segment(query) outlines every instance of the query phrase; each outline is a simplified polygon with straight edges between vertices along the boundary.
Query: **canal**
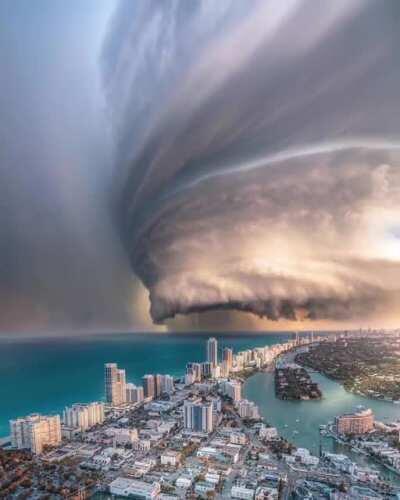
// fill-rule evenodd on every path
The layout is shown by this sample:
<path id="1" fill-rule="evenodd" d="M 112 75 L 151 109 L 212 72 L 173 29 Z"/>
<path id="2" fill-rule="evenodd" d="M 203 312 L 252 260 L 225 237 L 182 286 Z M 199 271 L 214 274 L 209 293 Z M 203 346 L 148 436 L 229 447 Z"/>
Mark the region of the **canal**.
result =
<path id="1" fill-rule="evenodd" d="M 396 405 L 390 402 L 375 400 L 355 395 L 346 391 L 341 384 L 329 379 L 323 375 L 315 372 L 311 373 L 312 380 L 318 383 L 323 393 L 323 398 L 319 400 L 301 401 L 282 401 L 275 396 L 274 381 L 274 372 L 258 373 L 246 380 L 244 388 L 244 396 L 258 405 L 261 414 L 268 423 L 277 428 L 281 436 L 292 442 L 298 447 L 308 448 L 315 455 L 319 455 L 319 427 L 333 421 L 335 416 L 344 413 L 352 412 L 360 405 L 373 410 L 376 419 L 386 423 L 400 419 L 400 405 Z M 322 450 L 346 454 L 357 463 L 372 465 L 371 461 L 334 442 L 332 438 L 322 438 Z M 399 477 L 382 467 L 378 467 L 387 478 L 398 482 Z"/>

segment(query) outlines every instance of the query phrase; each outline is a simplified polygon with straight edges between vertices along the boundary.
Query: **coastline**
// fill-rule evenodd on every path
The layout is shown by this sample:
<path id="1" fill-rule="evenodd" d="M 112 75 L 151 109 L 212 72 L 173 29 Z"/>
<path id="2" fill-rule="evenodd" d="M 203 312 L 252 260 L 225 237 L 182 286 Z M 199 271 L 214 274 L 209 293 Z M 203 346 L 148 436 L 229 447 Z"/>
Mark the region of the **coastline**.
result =
<path id="1" fill-rule="evenodd" d="M 338 378 L 332 377 L 332 375 L 328 374 L 321 370 L 318 370 L 305 364 L 299 361 L 295 361 L 304 368 L 311 373 L 317 373 L 336 383 L 340 384 L 341 386 L 347 393 L 367 399 L 381 402 L 385 402 L 395 404 L 400 404 L 400 400 L 395 400 L 387 398 L 380 398 L 365 394 L 363 392 L 350 389 L 346 387 L 343 380 Z"/>
<path id="2" fill-rule="evenodd" d="M 398 337 L 370 337 L 367 348 L 362 338 L 355 338 L 341 337 L 331 342 L 321 342 L 313 345 L 306 351 L 296 353 L 295 362 L 308 370 L 312 370 L 338 383 L 349 393 L 376 401 L 383 401 L 395 404 L 400 404 L 400 390 L 396 381 L 400 376 L 400 361 L 393 351 L 397 347 Z"/>

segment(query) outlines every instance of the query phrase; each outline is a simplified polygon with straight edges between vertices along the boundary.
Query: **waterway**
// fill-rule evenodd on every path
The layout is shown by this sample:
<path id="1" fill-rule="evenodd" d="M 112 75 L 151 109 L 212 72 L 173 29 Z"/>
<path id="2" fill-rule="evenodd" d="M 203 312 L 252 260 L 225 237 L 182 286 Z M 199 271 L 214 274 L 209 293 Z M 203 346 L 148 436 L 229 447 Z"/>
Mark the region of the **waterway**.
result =
<path id="1" fill-rule="evenodd" d="M 320 443 L 319 429 L 320 425 L 324 425 L 333 420 L 336 415 L 354 411 L 359 405 L 372 409 L 377 420 L 384 422 L 390 422 L 400 419 L 400 406 L 389 402 L 369 399 L 348 392 L 338 383 L 329 379 L 320 373 L 310 372 L 313 381 L 318 383 L 323 393 L 323 398 L 319 400 L 301 401 L 282 401 L 275 396 L 274 379 L 273 372 L 265 372 L 256 374 L 245 381 L 244 394 L 246 398 L 255 402 L 259 407 L 261 414 L 268 423 L 277 428 L 281 436 L 292 442 L 298 447 L 308 448 L 313 454 L 318 455 Z M 322 450 L 345 454 L 358 463 L 371 465 L 371 461 L 353 452 L 349 448 L 338 444 L 332 438 L 322 438 Z M 388 479 L 394 480 L 399 479 L 396 475 L 383 468 L 378 467 Z"/>

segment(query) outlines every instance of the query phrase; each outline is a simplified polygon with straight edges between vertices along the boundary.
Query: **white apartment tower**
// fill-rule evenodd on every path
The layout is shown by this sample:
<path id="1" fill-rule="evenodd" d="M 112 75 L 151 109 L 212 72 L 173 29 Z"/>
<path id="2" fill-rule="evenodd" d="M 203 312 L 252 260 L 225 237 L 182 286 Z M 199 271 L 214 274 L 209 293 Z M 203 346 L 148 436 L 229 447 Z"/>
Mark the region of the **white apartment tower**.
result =
<path id="1" fill-rule="evenodd" d="M 216 339 L 214 338 L 209 338 L 207 342 L 207 361 L 215 368 L 218 364 L 218 343 Z"/>
<path id="2" fill-rule="evenodd" d="M 127 385 L 126 383 L 126 402 L 131 403 L 135 403 L 142 402 L 144 398 L 144 394 L 143 387 L 141 386 L 136 386 L 136 385 L 132 383 L 128 383 Z"/>
<path id="3" fill-rule="evenodd" d="M 12 446 L 18 449 L 30 449 L 34 454 L 38 454 L 42 453 L 44 446 L 56 446 L 61 444 L 61 425 L 59 415 L 51 416 L 42 416 L 38 414 L 34 414 L 24 418 L 20 418 L 10 421 L 10 427 Z"/>
<path id="4" fill-rule="evenodd" d="M 104 405 L 100 401 L 87 404 L 75 404 L 70 407 L 66 407 L 63 413 L 63 422 L 66 426 L 83 431 L 89 429 L 95 425 L 100 424 L 104 422 Z"/>
<path id="5" fill-rule="evenodd" d="M 105 391 L 106 399 L 107 403 L 114 405 L 118 405 L 122 404 L 126 402 L 126 377 L 125 370 L 119 369 L 117 363 L 106 363 L 105 366 Z"/>
<path id="6" fill-rule="evenodd" d="M 163 376 L 162 385 L 162 392 L 165 393 L 170 394 L 174 392 L 174 381 L 173 377 L 167 374 Z"/>
<path id="7" fill-rule="evenodd" d="M 185 429 L 194 432 L 203 432 L 207 433 L 212 432 L 213 428 L 213 407 L 212 402 L 202 402 L 203 401 L 199 400 L 194 401 L 184 401 L 184 425 Z"/>
<path id="8" fill-rule="evenodd" d="M 231 381 L 227 381 L 222 384 L 222 390 L 225 395 L 232 399 L 232 401 L 236 402 L 241 400 L 241 392 L 242 386 L 240 382 L 241 381 L 233 380 L 229 380 Z"/>

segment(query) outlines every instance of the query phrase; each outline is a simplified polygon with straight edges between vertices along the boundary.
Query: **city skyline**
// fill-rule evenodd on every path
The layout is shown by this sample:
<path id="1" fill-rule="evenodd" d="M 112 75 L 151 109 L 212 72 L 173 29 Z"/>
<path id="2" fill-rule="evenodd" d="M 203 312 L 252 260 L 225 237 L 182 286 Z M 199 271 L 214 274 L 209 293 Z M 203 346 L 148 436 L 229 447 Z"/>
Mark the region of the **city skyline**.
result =
<path id="1" fill-rule="evenodd" d="M 282 342 L 238 350 L 224 344 L 222 360 L 215 360 L 219 342 L 214 337 L 197 344 L 198 361 L 185 360 L 186 374 L 178 377 L 162 374 L 147 374 L 142 377 L 143 388 L 127 382 L 126 369 L 111 361 L 104 364 L 104 402 L 74 403 L 64 409 L 62 419 L 59 414 L 32 414 L 10 420 L 10 436 L 0 441 L 0 463 L 5 464 L 0 493 L 11 499 L 23 494 L 27 498 L 45 498 L 49 492 L 57 499 L 69 494 L 97 499 L 109 498 L 109 493 L 125 497 L 135 496 L 158 499 L 167 491 L 176 498 L 187 498 L 188 494 L 224 499 L 233 498 L 252 500 L 267 498 L 274 500 L 301 499 L 315 490 L 344 495 L 347 500 L 369 497 L 383 500 L 399 493 L 398 485 L 392 481 L 391 473 L 400 474 L 399 421 L 389 421 L 388 402 L 399 404 L 400 390 L 390 374 L 397 361 L 388 355 L 394 347 L 400 350 L 400 330 L 385 341 L 382 335 L 364 332 L 323 335 L 294 335 Z M 327 395 L 320 395 L 327 387 L 320 373 L 316 383 L 316 371 L 303 368 L 311 362 L 320 361 L 326 352 L 330 361 L 321 368 L 336 379 L 335 370 L 358 370 L 358 363 L 349 365 L 343 357 L 342 350 L 349 346 L 359 352 L 362 361 L 367 351 L 381 364 L 381 358 L 392 359 L 385 385 L 381 385 L 380 393 L 354 387 L 351 392 L 361 394 L 372 408 L 358 405 L 335 413 Z M 311 424 L 313 440 L 318 436 L 318 444 L 310 440 L 305 429 L 308 423 L 299 405 L 310 405 L 310 412 L 315 414 L 316 407 L 310 401 L 318 391 L 318 400 L 329 412 L 319 425 Z M 293 415 L 289 430 L 286 415 L 271 413 L 272 393 L 266 399 L 258 384 L 274 380 L 275 406 L 279 400 Z M 13 460 L 17 460 L 19 475 L 6 467 Z M 340 454 L 327 443 L 339 442 L 343 449 Z M 355 453 L 363 458 L 362 465 L 352 459 Z M 365 379 L 374 384 L 374 376 Z"/>

